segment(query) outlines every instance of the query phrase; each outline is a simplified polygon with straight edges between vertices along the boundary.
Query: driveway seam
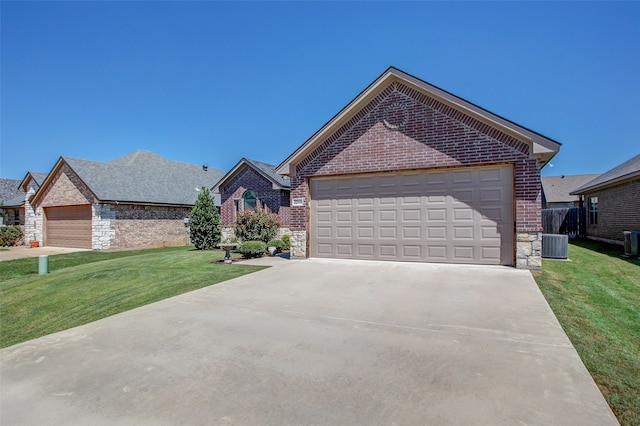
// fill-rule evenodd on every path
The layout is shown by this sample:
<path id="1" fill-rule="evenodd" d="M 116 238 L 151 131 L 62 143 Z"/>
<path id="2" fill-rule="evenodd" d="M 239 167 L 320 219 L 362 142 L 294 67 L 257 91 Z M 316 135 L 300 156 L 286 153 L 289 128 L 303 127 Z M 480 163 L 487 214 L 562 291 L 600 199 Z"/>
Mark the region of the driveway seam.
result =
<path id="1" fill-rule="evenodd" d="M 420 331 L 437 333 L 492 340 L 514 343 L 520 343 L 534 346 L 549 347 L 574 350 L 573 346 L 569 343 L 561 344 L 538 342 L 522 339 L 511 338 L 487 335 L 480 335 L 440 329 L 445 328 L 475 330 L 484 333 L 489 333 L 492 331 L 487 329 L 461 326 L 443 325 L 439 325 L 431 327 L 424 327 L 387 323 L 326 315 L 313 314 L 297 311 L 282 309 L 260 309 L 260 306 L 243 304 L 213 302 L 217 304 L 236 307 L 247 308 L 264 312 L 276 312 L 305 317 L 327 320 L 331 321 L 346 322 L 382 327 Z"/>

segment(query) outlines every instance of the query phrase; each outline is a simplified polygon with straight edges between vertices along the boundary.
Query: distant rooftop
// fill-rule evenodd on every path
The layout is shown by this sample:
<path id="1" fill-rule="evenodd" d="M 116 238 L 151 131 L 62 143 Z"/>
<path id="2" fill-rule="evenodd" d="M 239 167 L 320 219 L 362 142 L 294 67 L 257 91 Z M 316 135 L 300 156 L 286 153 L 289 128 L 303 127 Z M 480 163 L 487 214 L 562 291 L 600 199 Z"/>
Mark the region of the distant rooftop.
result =
<path id="1" fill-rule="evenodd" d="M 635 176 L 640 176 L 640 153 L 625 162 L 617 166 L 596 178 L 586 183 L 573 191 L 574 194 L 582 194 L 590 190 L 598 189 Z"/>
<path id="2" fill-rule="evenodd" d="M 544 201 L 548 203 L 564 203 L 578 201 L 579 199 L 579 195 L 570 195 L 571 192 L 588 182 L 600 176 L 599 174 L 586 174 L 582 175 L 568 175 L 544 177 L 541 178 L 543 190 Z"/>
<path id="3" fill-rule="evenodd" d="M 133 203 L 165 204 L 176 205 L 194 205 L 199 191 L 203 186 L 209 188 L 218 181 L 223 174 L 222 171 L 213 168 L 194 165 L 169 160 L 159 155 L 148 151 L 140 150 L 108 162 L 102 162 L 66 157 L 61 157 L 88 187 L 93 194 L 102 201 Z"/>
<path id="4" fill-rule="evenodd" d="M 20 180 L 0 178 L 0 200 L 3 204 L 7 201 L 22 195 L 24 199 L 24 193 L 20 192 L 19 186 L 21 181 Z"/>

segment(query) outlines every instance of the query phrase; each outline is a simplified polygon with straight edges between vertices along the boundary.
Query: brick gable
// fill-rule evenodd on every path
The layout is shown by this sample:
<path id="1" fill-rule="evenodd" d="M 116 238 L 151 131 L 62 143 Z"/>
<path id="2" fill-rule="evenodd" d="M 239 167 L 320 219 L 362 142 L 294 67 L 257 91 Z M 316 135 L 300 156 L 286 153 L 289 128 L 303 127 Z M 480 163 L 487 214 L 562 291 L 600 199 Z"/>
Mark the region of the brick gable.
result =
<path id="1" fill-rule="evenodd" d="M 63 164 L 57 172 L 48 186 L 44 188 L 44 192 L 37 203 L 37 207 L 63 206 L 72 205 L 91 204 L 95 201 L 95 197 L 84 183 L 73 171 L 67 164 Z"/>
<path id="2" fill-rule="evenodd" d="M 308 198 L 307 178 L 314 176 L 341 175 L 345 174 L 484 165 L 506 163 L 513 163 L 516 177 L 515 184 L 516 230 L 520 232 L 541 232 L 541 186 L 537 160 L 529 157 L 529 145 L 408 86 L 395 82 L 384 89 L 306 157 L 296 165 L 296 174 L 291 181 L 292 197 Z M 291 229 L 305 230 L 307 221 L 306 207 L 291 207 Z M 406 120 L 406 124 L 396 129 L 389 125 L 388 119 Z M 396 104 L 401 106 L 398 117 L 389 114 Z"/>
<path id="3" fill-rule="evenodd" d="M 273 183 L 267 179 L 251 167 L 247 166 L 241 171 L 226 185 L 221 190 L 221 204 L 220 211 L 223 222 L 223 226 L 232 228 L 235 224 L 235 219 L 234 200 L 241 199 L 245 192 L 249 190 L 254 192 L 262 205 L 277 215 L 283 227 L 288 227 L 290 219 L 289 212 L 289 191 L 285 190 L 273 189 Z"/>

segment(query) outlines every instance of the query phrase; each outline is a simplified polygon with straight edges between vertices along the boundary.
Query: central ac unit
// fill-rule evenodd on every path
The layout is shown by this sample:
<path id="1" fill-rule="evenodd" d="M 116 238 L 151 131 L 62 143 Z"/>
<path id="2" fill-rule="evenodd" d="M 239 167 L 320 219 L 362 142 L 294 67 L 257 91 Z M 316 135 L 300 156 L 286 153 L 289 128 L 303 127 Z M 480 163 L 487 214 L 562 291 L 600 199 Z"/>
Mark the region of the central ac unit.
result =
<path id="1" fill-rule="evenodd" d="M 542 234 L 542 258 L 563 259 L 568 259 L 568 235 L 562 234 Z"/>
<path id="2" fill-rule="evenodd" d="M 624 231 L 624 252 L 625 256 L 636 257 L 640 256 L 639 249 L 640 231 Z"/>

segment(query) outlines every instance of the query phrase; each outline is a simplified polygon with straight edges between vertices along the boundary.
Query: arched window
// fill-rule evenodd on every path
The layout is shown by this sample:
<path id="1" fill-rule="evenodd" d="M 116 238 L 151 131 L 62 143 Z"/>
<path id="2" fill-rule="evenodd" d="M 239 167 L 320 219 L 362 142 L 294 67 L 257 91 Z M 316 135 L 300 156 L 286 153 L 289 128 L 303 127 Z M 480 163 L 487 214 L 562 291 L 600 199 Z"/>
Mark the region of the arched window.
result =
<path id="1" fill-rule="evenodd" d="M 257 199 L 254 192 L 252 191 L 246 191 L 243 196 L 243 210 L 246 210 L 255 211 L 257 206 Z"/>

